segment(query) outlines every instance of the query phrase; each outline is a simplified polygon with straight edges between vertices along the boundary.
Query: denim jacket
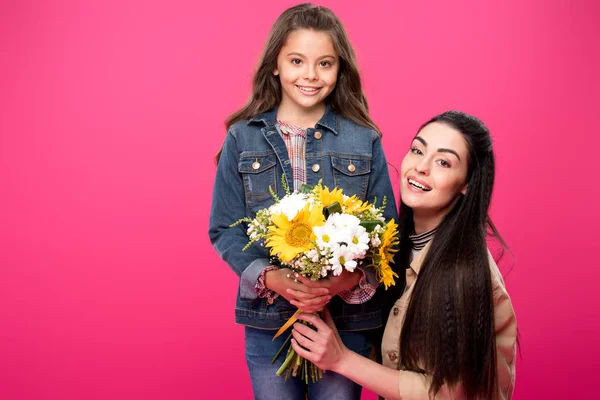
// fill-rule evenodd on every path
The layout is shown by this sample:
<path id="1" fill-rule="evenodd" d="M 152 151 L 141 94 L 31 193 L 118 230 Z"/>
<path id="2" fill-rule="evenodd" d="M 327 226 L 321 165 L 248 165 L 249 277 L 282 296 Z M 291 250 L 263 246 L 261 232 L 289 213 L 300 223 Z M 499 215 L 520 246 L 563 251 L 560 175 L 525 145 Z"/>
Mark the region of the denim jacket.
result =
<path id="1" fill-rule="evenodd" d="M 278 329 L 297 309 L 281 296 L 271 304 L 265 299 L 258 297 L 254 289 L 257 279 L 264 268 L 270 265 L 268 250 L 257 243 L 242 252 L 249 239 L 242 224 L 232 228 L 230 224 L 243 217 L 254 218 L 257 211 L 275 203 L 268 188 L 272 187 L 280 198 L 286 195 L 281 180 L 284 175 L 288 187 L 293 187 L 291 164 L 284 141 L 276 125 L 276 108 L 248 120 L 238 122 L 231 127 L 226 137 L 217 169 L 213 192 L 209 231 L 210 240 L 219 255 L 240 278 L 235 314 L 237 323 L 262 329 Z M 331 188 L 338 186 L 348 195 L 356 194 L 360 199 L 372 201 L 376 198 L 380 206 L 383 197 L 387 197 L 387 206 L 384 212 L 386 219 L 393 218 L 397 221 L 397 209 L 379 134 L 369 128 L 361 126 L 335 113 L 328 106 L 325 113 L 315 127 L 307 129 L 306 152 L 306 179 L 308 185 L 316 185 L 321 178 L 323 184 Z M 381 304 L 383 300 L 379 288 L 377 294 L 365 304 L 346 304 L 338 295 L 327 305 L 339 330 L 360 330 L 373 329 L 382 325 Z M 348 168 L 351 161 L 354 168 Z"/>

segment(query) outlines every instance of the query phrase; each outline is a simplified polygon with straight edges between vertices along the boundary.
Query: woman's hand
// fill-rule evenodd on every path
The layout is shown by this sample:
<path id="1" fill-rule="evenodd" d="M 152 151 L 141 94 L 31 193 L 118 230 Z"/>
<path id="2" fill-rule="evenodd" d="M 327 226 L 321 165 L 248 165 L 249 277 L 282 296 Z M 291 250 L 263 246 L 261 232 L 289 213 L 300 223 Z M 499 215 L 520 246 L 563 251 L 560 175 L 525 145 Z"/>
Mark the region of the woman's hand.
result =
<path id="1" fill-rule="evenodd" d="M 307 278 L 300 276 L 296 276 L 293 271 L 287 268 L 282 268 L 266 272 L 265 277 L 265 287 L 276 292 L 285 298 L 292 304 L 304 312 L 309 313 L 313 313 L 322 309 L 331 299 L 330 289 L 318 281 L 314 282 Z"/>
<path id="2" fill-rule="evenodd" d="M 342 342 L 328 309 L 324 309 L 323 320 L 316 315 L 312 314 L 302 313 L 298 315 L 298 319 L 304 321 L 308 322 L 315 326 L 315 330 L 301 323 L 294 323 L 292 334 L 293 334 L 292 345 L 297 354 L 312 362 L 325 371 L 328 370 L 336 371 L 350 352 Z"/>

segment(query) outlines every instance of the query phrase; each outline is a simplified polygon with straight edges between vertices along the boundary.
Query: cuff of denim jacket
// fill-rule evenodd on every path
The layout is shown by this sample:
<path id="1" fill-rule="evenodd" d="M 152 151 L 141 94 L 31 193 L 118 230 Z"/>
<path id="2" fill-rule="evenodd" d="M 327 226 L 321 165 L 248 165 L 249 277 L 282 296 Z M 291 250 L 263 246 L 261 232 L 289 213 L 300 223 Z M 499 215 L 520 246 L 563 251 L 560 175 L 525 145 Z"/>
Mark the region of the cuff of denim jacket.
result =
<path id="1" fill-rule="evenodd" d="M 256 293 L 255 286 L 258 279 L 263 270 L 270 265 L 269 258 L 260 258 L 253 261 L 242 273 L 240 279 L 240 298 L 247 300 L 253 300 L 258 298 L 258 294 Z"/>

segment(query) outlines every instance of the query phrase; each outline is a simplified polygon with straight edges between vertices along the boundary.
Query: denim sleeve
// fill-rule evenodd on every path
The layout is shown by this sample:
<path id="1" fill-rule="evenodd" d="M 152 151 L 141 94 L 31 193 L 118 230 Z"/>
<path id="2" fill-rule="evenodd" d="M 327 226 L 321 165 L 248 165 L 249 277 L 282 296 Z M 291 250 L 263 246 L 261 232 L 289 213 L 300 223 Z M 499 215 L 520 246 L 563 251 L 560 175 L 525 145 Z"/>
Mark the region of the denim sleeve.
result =
<path id="1" fill-rule="evenodd" d="M 245 195 L 243 178 L 238 169 L 239 153 L 234 132 L 230 131 L 227 135 L 218 165 L 213 190 L 209 227 L 209 237 L 212 244 L 219 255 L 240 278 L 240 297 L 246 299 L 257 299 L 255 284 L 262 270 L 269 265 L 269 258 L 266 249 L 257 244 L 253 245 L 245 251 L 241 251 L 249 240 L 243 223 L 232 228 L 230 225 L 239 219 L 246 217 Z"/>
<path id="2" fill-rule="evenodd" d="M 384 217 L 388 220 L 393 219 L 398 223 L 398 212 L 394 194 L 389 174 L 387 162 L 382 147 L 381 139 L 377 133 L 373 131 L 373 139 L 372 158 L 371 173 L 369 179 L 369 183 L 367 191 L 367 199 L 370 203 L 377 197 L 377 205 L 381 206 L 384 196 L 386 199 L 387 205 L 384 211 Z"/>

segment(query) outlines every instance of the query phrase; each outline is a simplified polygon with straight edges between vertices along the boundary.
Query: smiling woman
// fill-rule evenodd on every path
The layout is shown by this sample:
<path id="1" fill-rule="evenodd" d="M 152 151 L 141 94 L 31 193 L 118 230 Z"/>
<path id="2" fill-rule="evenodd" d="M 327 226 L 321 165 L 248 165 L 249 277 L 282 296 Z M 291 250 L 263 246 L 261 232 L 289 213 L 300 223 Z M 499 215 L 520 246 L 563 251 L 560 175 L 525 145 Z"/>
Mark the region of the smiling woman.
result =
<path id="1" fill-rule="evenodd" d="M 413 210 L 415 222 L 415 233 L 420 234 L 429 231 L 439 224 L 447 212 L 455 203 L 460 195 L 464 195 L 467 189 L 468 153 L 467 143 L 462 134 L 450 125 L 438 122 L 432 122 L 422 128 L 413 140 L 410 150 L 404 158 L 401 167 L 401 190 L 403 203 Z"/>
<path id="2" fill-rule="evenodd" d="M 389 305 L 390 312 L 382 343 L 382 366 L 347 349 L 339 338 L 334 321 L 326 314 L 324 322 L 314 315 L 301 314 L 298 318 L 313 324 L 317 332 L 301 324 L 294 324 L 293 346 L 296 351 L 322 368 L 335 371 L 390 399 L 511 399 L 514 387 L 517 331 L 514 312 L 500 273 L 486 246 L 486 229 L 491 225 L 488 216 L 495 171 L 491 139 L 488 129 L 476 118 L 457 111 L 450 111 L 435 117 L 423 125 L 413 140 L 401 168 L 401 191 L 399 268 L 406 274 L 406 290 L 390 291 Z"/>

